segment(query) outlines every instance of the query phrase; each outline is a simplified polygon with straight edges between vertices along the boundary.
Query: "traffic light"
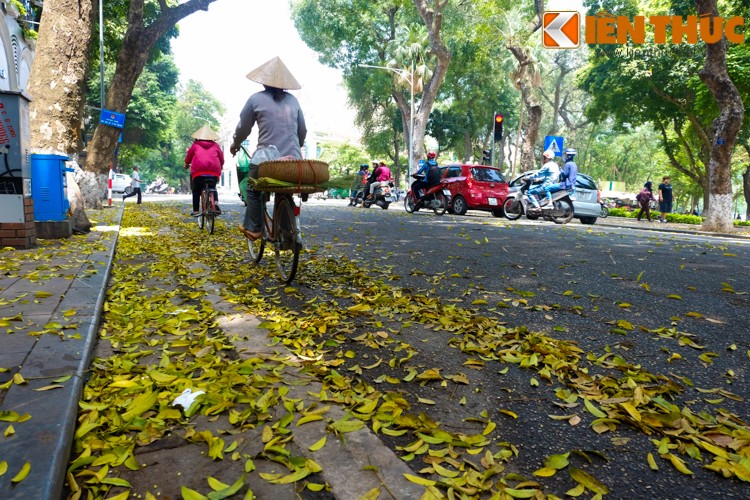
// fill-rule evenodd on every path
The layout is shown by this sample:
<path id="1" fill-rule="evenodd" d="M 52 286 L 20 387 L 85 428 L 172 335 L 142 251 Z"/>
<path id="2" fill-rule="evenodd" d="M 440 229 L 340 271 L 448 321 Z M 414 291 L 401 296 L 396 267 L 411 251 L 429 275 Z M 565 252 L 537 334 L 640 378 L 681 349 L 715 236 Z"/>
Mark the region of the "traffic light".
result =
<path id="1" fill-rule="evenodd" d="M 491 150 L 483 150 L 482 153 L 482 165 L 491 165 L 491 160 L 492 162 L 491 155 Z"/>
<path id="2" fill-rule="evenodd" d="M 494 142 L 498 142 L 502 139 L 503 129 L 503 124 L 504 120 L 503 115 L 499 113 L 495 113 L 494 118 Z"/>

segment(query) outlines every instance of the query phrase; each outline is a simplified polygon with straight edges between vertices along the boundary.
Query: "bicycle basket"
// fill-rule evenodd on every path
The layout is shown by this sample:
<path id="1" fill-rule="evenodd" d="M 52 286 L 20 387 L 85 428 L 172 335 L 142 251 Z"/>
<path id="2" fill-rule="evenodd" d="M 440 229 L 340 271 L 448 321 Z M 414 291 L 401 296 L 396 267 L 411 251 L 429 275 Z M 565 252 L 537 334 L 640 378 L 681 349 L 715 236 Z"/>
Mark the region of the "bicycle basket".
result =
<path id="1" fill-rule="evenodd" d="M 319 160 L 299 159 L 293 160 L 277 160 L 260 163 L 258 171 L 258 177 L 264 177 L 271 178 L 292 183 L 299 186 L 306 185 L 310 185 L 314 186 L 328 182 L 329 178 L 328 164 Z"/>

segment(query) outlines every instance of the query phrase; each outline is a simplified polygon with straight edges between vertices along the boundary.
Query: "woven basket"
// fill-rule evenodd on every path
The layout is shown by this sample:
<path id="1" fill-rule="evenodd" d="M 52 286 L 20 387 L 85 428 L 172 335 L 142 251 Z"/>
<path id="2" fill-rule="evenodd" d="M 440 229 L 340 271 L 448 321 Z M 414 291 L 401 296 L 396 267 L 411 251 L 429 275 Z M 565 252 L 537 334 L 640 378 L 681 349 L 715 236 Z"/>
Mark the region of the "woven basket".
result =
<path id="1" fill-rule="evenodd" d="M 322 161 L 314 160 L 301 159 L 299 160 L 277 160 L 260 163 L 258 171 L 258 177 L 267 177 L 293 183 L 300 185 L 315 185 L 325 183 L 329 180 L 328 164 Z"/>
<path id="2" fill-rule="evenodd" d="M 326 190 L 326 188 L 321 186 L 309 185 L 299 185 L 301 186 L 287 187 L 264 187 L 261 192 L 286 193 L 292 194 L 297 193 L 305 193 L 309 194 L 317 192 L 322 192 Z"/>

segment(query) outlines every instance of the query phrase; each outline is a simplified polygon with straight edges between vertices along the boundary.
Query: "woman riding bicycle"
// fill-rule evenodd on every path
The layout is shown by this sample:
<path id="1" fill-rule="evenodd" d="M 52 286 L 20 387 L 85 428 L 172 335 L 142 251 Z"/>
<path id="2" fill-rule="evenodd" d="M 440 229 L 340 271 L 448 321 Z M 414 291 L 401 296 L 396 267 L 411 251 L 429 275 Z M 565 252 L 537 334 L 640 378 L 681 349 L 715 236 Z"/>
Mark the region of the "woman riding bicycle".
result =
<path id="1" fill-rule="evenodd" d="M 199 208 L 200 196 L 204 187 L 215 189 L 216 183 L 221 175 L 224 162 L 223 152 L 215 141 L 221 137 L 212 130 L 207 123 L 192 135 L 194 142 L 188 150 L 185 159 L 185 169 L 190 168 L 192 183 L 192 211 L 191 216 L 195 217 L 200 215 Z M 218 193 L 214 191 L 215 214 L 221 214 L 218 202 Z"/>
<path id="2" fill-rule="evenodd" d="M 236 128 L 230 152 L 235 155 L 242 143 L 249 135 L 256 121 L 259 129 L 257 149 L 274 146 L 278 149 L 280 156 L 298 159 L 302 158 L 301 147 L 304 143 L 307 131 L 303 114 L 297 99 L 286 91 L 301 89 L 300 85 L 278 56 L 247 73 L 247 78 L 264 86 L 264 90 L 251 95 L 240 114 L 240 120 Z M 247 189 L 247 206 L 243 224 L 238 227 L 247 239 L 254 240 L 260 238 L 262 221 L 261 192 Z M 252 178 L 258 178 L 258 166 L 251 164 L 249 174 Z"/>

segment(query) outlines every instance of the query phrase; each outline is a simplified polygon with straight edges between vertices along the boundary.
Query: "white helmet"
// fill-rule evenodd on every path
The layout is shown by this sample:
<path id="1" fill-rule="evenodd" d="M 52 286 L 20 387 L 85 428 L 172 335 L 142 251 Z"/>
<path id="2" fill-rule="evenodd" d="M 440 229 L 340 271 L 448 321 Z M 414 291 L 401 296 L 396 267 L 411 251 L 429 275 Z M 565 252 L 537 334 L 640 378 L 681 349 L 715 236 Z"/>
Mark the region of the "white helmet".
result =
<path id="1" fill-rule="evenodd" d="M 552 159 L 555 157 L 555 152 L 550 149 L 547 150 L 543 152 L 543 157 L 551 160 Z"/>

